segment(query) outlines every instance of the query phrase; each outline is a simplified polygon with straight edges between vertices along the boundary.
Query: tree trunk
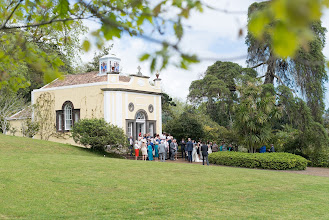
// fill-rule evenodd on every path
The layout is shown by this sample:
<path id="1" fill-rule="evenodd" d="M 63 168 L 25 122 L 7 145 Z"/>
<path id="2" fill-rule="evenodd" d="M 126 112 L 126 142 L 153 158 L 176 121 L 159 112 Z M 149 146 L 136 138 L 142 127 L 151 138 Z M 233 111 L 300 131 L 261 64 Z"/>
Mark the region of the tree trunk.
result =
<path id="1" fill-rule="evenodd" d="M 6 134 L 7 132 L 7 123 L 6 119 L 3 119 L 2 124 L 2 130 L 3 134 Z"/>
<path id="2" fill-rule="evenodd" d="M 274 84 L 275 67 L 276 60 L 274 56 L 273 57 L 272 53 L 271 51 L 270 56 L 267 62 L 267 71 L 265 75 L 265 79 L 264 84 Z"/>

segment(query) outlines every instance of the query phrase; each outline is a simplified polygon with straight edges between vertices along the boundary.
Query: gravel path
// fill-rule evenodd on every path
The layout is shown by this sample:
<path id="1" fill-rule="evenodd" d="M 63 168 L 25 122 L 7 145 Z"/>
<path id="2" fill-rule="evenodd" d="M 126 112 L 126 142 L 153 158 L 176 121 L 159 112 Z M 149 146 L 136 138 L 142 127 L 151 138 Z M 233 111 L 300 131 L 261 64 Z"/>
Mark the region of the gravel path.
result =
<path id="1" fill-rule="evenodd" d="M 299 171 L 291 170 L 279 170 L 276 172 L 283 172 L 292 173 L 308 175 L 319 176 L 325 177 L 329 177 L 329 168 L 325 168 L 311 167 L 307 167 L 306 170 Z M 165 160 L 167 161 L 165 162 L 176 163 L 189 163 L 184 160 L 180 158 L 176 161 Z M 197 163 L 195 162 L 191 164 L 197 164 L 202 165 L 202 161 L 200 164 L 199 162 Z"/>
<path id="2" fill-rule="evenodd" d="M 308 167 L 307 167 L 306 170 L 299 171 L 291 170 L 272 170 L 270 171 L 281 172 L 294 173 L 298 174 L 309 175 L 327 177 L 329 177 L 329 168 Z M 183 159 L 179 158 L 179 159 L 174 161 L 166 160 L 166 162 L 171 163 L 184 163 L 188 164 L 188 162 Z M 196 165 L 202 165 L 202 162 L 194 162 L 191 164 Z M 134 159 L 134 157 L 129 157 L 126 159 Z M 223 166 L 221 165 L 215 165 L 211 164 L 211 166 Z M 141 157 L 138 159 L 141 160 Z M 155 161 L 158 162 L 160 161 Z M 247 169 L 249 168 L 244 168 Z M 225 165 L 224 167 L 226 167 Z"/>
<path id="3" fill-rule="evenodd" d="M 310 167 L 307 167 L 306 170 L 298 171 L 279 171 L 282 172 L 295 173 L 299 174 L 310 175 L 316 176 L 329 177 L 329 168 Z"/>

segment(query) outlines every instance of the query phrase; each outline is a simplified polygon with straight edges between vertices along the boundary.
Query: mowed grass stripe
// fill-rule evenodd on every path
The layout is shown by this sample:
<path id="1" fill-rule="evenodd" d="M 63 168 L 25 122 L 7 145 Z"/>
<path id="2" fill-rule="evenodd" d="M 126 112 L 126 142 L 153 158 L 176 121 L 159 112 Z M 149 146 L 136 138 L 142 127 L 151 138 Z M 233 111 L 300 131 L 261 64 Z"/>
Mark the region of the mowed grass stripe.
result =
<path id="1" fill-rule="evenodd" d="M 271 171 L 213 166 L 208 167 L 199 165 L 136 161 L 106 158 L 84 151 L 72 146 L 43 141 L 21 138 L 0 135 L 0 218 L 56 219 L 60 218 L 73 219 L 106 219 L 110 218 L 141 219 L 179 218 L 210 219 L 249 219 L 303 219 L 307 218 L 320 219 L 327 219 L 329 207 L 329 178 L 319 177 Z"/>

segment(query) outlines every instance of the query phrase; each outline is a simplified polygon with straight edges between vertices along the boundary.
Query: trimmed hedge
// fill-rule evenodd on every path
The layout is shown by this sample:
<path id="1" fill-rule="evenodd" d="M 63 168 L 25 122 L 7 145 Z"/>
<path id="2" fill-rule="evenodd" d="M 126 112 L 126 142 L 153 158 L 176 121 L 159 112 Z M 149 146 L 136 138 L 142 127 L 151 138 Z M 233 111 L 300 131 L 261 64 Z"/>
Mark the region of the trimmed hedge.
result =
<path id="1" fill-rule="evenodd" d="M 298 170 L 305 170 L 309 161 L 306 159 L 300 156 L 288 153 L 254 153 L 230 152 L 226 151 L 224 152 L 216 152 L 209 155 L 209 162 L 214 164 L 239 167 L 254 168 L 266 169 L 283 170 L 293 169 Z"/>

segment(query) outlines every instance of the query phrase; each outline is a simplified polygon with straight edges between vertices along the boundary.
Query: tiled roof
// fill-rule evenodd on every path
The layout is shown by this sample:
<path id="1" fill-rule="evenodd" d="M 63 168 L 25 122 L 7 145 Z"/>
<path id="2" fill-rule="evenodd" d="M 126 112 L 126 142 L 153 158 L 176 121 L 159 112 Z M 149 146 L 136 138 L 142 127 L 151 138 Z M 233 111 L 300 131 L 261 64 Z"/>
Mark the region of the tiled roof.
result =
<path id="1" fill-rule="evenodd" d="M 8 120 L 13 120 L 24 119 L 31 118 L 32 114 L 32 111 L 31 106 L 29 106 L 11 116 Z"/>
<path id="2" fill-rule="evenodd" d="M 124 76 L 119 76 L 119 81 L 124 82 L 129 82 L 131 78 L 132 77 Z"/>
<path id="3" fill-rule="evenodd" d="M 42 88 L 51 88 L 58 87 L 75 85 L 92 83 L 101 82 L 106 82 L 107 80 L 107 76 L 105 75 L 100 76 L 98 75 L 98 71 L 92 71 L 94 72 L 90 72 L 81 74 L 69 75 L 65 75 L 63 80 L 59 79 L 55 80 L 49 84 Z"/>
<path id="4" fill-rule="evenodd" d="M 59 79 L 55 80 L 49 84 L 42 88 L 53 88 L 58 87 L 75 85 L 93 83 L 102 82 L 106 82 L 107 80 L 107 75 L 98 76 L 98 71 L 93 71 L 91 72 L 86 73 L 71 75 L 66 75 L 63 80 Z M 119 81 L 125 82 L 129 82 L 130 81 L 130 77 L 126 76 L 119 76 Z"/>

